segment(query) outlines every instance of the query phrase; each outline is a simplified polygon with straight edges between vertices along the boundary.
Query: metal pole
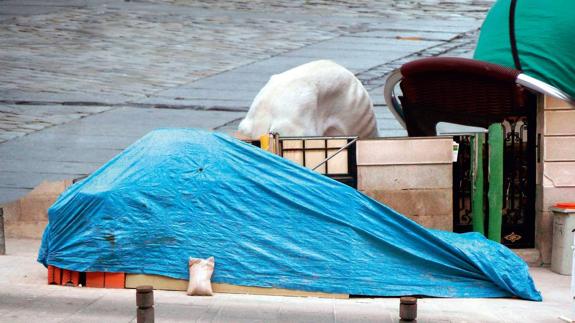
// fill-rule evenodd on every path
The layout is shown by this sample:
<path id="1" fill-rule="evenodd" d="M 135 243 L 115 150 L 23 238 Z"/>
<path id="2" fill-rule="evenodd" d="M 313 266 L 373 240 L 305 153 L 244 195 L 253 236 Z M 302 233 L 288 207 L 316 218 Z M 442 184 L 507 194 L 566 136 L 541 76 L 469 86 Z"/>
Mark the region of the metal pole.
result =
<path id="1" fill-rule="evenodd" d="M 334 157 L 339 153 L 354 143 L 360 138 L 356 137 L 344 146 L 339 149 L 333 154 L 331 155 L 327 158 L 322 161 L 314 167 L 311 169 L 314 170 L 316 169 Z"/>
<path id="2" fill-rule="evenodd" d="M 573 259 L 571 271 L 572 271 L 571 276 L 571 284 L 570 293 L 571 309 L 570 314 L 571 318 L 564 316 L 559 316 L 559 319 L 565 322 L 569 322 L 570 323 L 575 322 L 575 229 L 570 232 L 573 236 L 573 243 L 570 247 L 572 251 L 572 259 Z"/>
<path id="3" fill-rule="evenodd" d="M 0 255 L 5 255 L 6 251 L 5 244 L 5 240 L 4 223 L 3 208 L 0 208 Z"/>
<path id="4" fill-rule="evenodd" d="M 484 186 L 483 163 L 483 152 L 484 134 L 478 133 L 471 137 L 471 168 L 472 172 L 471 195 L 472 219 L 473 231 L 478 232 L 484 235 L 485 234 L 484 206 Z"/>
<path id="5" fill-rule="evenodd" d="M 503 202 L 503 129 L 501 124 L 492 124 L 489 128 L 489 163 L 488 167 L 489 171 L 488 177 L 489 189 L 488 193 L 489 207 L 489 214 L 488 237 L 489 239 L 497 242 L 501 241 L 502 212 Z"/>
<path id="6" fill-rule="evenodd" d="M 140 286 L 136 288 L 136 293 L 137 315 L 137 323 L 154 323 L 154 305 L 153 286 Z"/>
<path id="7" fill-rule="evenodd" d="M 571 296 L 571 317 L 572 321 L 575 321 L 575 229 L 573 229 L 571 233 L 573 237 L 573 244 L 571 245 L 572 255 L 572 266 L 571 285 L 571 290 L 570 288 Z"/>

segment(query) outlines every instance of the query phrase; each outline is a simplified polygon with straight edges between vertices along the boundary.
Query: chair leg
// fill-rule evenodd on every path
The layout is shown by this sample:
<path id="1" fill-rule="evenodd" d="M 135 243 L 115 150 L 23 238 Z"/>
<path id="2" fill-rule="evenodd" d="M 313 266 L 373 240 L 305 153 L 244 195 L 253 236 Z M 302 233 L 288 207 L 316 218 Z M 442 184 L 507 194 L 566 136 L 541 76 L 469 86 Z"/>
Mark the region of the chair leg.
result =
<path id="1" fill-rule="evenodd" d="M 433 119 L 428 115 L 422 112 L 416 111 L 411 111 L 408 109 L 404 108 L 404 111 L 408 135 L 410 137 L 420 137 L 435 136 L 437 135 L 436 126 L 439 121 Z"/>

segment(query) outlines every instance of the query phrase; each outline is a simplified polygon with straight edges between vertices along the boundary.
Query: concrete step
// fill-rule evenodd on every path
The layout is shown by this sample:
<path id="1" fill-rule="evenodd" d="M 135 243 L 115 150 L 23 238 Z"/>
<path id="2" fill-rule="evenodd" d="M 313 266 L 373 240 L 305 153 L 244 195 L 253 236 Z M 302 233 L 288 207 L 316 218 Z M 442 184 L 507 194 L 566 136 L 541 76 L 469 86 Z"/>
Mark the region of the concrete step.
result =
<path id="1" fill-rule="evenodd" d="M 514 252 L 520 257 L 531 267 L 540 267 L 544 265 L 541 261 L 541 255 L 539 249 L 535 248 L 527 248 L 523 249 L 510 249 Z"/>

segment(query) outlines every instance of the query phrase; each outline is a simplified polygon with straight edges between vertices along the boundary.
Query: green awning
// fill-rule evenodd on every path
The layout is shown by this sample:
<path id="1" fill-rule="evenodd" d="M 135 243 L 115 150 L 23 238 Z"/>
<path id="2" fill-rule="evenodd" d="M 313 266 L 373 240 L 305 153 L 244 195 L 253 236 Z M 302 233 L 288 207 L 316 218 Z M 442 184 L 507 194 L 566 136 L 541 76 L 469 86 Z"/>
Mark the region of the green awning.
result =
<path id="1" fill-rule="evenodd" d="M 520 63 L 524 73 L 552 85 L 574 97 L 575 97 L 575 0 L 554 0 L 550 1 L 536 0 L 517 0 L 515 16 L 515 33 L 517 50 Z M 480 60 L 515 68 L 511 47 L 509 28 L 509 19 L 511 0 L 498 0 L 490 11 L 483 25 L 474 58 Z"/>

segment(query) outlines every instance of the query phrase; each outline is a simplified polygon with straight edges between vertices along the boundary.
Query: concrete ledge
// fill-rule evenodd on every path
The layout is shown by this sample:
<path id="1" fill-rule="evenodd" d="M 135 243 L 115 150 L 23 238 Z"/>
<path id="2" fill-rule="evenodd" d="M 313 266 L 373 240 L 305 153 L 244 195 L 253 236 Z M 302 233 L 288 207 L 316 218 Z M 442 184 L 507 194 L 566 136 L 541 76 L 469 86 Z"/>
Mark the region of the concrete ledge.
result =
<path id="1" fill-rule="evenodd" d="M 41 239 L 44 229 L 48 222 L 47 210 L 56 201 L 60 194 L 64 191 L 72 184 L 72 180 L 63 180 L 65 181 L 43 182 L 28 194 L 19 200 L 1 205 L 4 210 L 4 225 L 6 237 L 13 238 L 22 238 Z"/>
<path id="2" fill-rule="evenodd" d="M 538 249 L 534 248 L 531 248 L 527 249 L 511 249 L 512 251 L 520 257 L 531 267 L 539 267 L 543 265 L 540 252 Z"/>
<path id="3" fill-rule="evenodd" d="M 571 109 L 570 105 L 567 102 L 551 96 L 546 96 L 544 97 L 545 103 L 544 101 L 545 106 L 545 110 L 552 110 L 567 109 Z"/>
<path id="4" fill-rule="evenodd" d="M 365 194 L 381 202 L 425 227 L 449 231 L 453 231 L 452 202 L 452 191 L 450 187 L 445 189 L 419 190 L 371 190 L 363 191 Z"/>
<path id="5" fill-rule="evenodd" d="M 378 165 L 425 164 L 452 164 L 452 145 L 453 141 L 451 137 L 434 137 L 432 138 L 409 138 L 387 139 L 363 140 L 357 142 L 357 166 Z"/>
<path id="6" fill-rule="evenodd" d="M 552 187 L 558 188 L 561 187 L 566 187 L 575 188 L 575 161 L 568 161 L 564 162 L 548 162 L 544 164 L 543 169 L 543 185 L 545 188 Z"/>
<path id="7" fill-rule="evenodd" d="M 350 295 L 344 294 L 334 294 L 318 292 L 313 292 L 275 288 L 271 288 L 247 286 L 241 286 L 222 283 L 212 283 L 212 288 L 215 293 L 240 294 L 279 296 L 312 297 L 339 299 L 348 299 Z M 189 283 L 187 280 L 176 279 L 158 275 L 136 274 L 126 274 L 125 288 L 136 288 L 141 285 L 150 285 L 155 289 L 181 291 L 186 291 Z"/>
<path id="8" fill-rule="evenodd" d="M 575 135 L 575 110 L 571 109 L 570 110 L 560 111 L 545 111 L 544 116 L 544 133 L 546 136 L 551 135 Z"/>
<path id="9" fill-rule="evenodd" d="M 375 189 L 380 190 L 391 190 L 424 189 L 440 189 L 447 188 L 451 189 L 452 185 L 452 165 L 448 164 L 442 165 L 433 164 L 429 165 L 397 165 L 375 166 L 357 166 L 358 180 L 358 189 L 368 191 Z"/>
<path id="10" fill-rule="evenodd" d="M 544 150 L 544 161 L 575 161 L 575 136 L 546 136 L 544 139 L 543 152 Z"/>

